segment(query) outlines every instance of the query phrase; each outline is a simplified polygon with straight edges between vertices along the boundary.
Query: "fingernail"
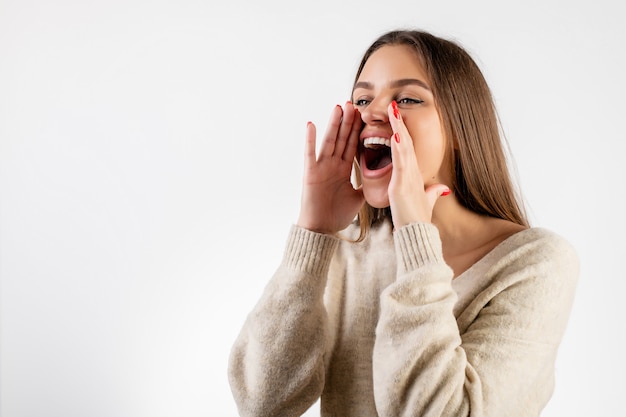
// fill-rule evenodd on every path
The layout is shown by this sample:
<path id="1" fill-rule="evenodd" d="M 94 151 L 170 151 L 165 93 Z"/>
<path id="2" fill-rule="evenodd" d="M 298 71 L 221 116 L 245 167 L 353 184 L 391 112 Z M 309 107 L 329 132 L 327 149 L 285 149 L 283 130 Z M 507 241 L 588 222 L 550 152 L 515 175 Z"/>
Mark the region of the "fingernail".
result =
<path id="1" fill-rule="evenodd" d="M 451 194 L 451 190 L 450 189 L 446 189 L 448 190 L 443 191 L 440 196 L 446 196 L 450 194 Z"/>
<path id="2" fill-rule="evenodd" d="M 394 140 L 397 142 L 395 143 L 400 143 L 400 136 L 398 132 L 395 132 L 394 135 Z"/>
<path id="3" fill-rule="evenodd" d="M 400 120 L 400 113 L 398 108 L 397 103 L 394 99 L 391 103 L 393 111 L 394 117 L 398 120 Z"/>

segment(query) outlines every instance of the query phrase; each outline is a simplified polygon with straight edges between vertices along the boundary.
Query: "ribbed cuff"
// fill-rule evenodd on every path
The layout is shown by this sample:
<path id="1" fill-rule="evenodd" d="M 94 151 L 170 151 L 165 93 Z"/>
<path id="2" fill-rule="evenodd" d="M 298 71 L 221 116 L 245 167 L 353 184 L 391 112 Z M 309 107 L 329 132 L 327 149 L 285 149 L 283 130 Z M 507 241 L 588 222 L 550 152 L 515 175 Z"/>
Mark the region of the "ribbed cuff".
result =
<path id="1" fill-rule="evenodd" d="M 398 274 L 400 275 L 413 270 L 430 263 L 435 263 L 444 262 L 441 241 L 438 230 L 432 223 L 413 223 L 397 229 L 394 233 L 394 239 L 398 265 Z"/>
<path id="2" fill-rule="evenodd" d="M 284 256 L 283 262 L 288 268 L 300 271 L 316 276 L 321 276 L 327 273 L 334 252 L 339 243 L 339 239 L 333 236 L 313 232 L 303 228 L 293 225 L 288 238 Z"/>

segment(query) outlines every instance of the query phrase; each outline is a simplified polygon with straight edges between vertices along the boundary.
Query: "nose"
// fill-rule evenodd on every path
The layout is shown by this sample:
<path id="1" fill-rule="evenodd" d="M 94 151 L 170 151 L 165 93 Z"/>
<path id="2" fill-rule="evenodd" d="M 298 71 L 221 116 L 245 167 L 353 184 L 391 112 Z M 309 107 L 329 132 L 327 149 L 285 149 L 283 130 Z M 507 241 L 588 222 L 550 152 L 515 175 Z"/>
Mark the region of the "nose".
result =
<path id="1" fill-rule="evenodd" d="M 369 125 L 389 123 L 389 118 L 387 110 L 390 100 L 384 100 L 381 98 L 376 98 L 369 103 L 365 108 L 361 110 L 362 119 L 364 123 Z"/>

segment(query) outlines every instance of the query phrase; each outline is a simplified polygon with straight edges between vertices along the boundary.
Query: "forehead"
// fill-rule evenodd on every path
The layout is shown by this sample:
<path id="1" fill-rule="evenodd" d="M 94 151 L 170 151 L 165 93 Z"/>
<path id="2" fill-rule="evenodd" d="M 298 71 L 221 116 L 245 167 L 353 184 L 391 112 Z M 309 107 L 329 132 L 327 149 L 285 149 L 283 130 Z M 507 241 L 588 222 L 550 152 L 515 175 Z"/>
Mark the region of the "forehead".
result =
<path id="1" fill-rule="evenodd" d="M 359 81 L 380 82 L 390 81 L 395 79 L 414 78 L 429 81 L 423 65 L 415 50 L 409 46 L 405 45 L 385 45 L 374 52 L 367 60 L 359 77 Z"/>

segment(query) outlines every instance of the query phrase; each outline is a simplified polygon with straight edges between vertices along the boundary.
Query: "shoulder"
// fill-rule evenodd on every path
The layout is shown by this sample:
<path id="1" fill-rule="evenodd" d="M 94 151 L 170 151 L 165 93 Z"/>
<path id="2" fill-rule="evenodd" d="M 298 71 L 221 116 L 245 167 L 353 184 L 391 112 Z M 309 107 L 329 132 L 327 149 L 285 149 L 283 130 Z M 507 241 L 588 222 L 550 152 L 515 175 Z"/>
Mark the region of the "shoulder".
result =
<path id="1" fill-rule="evenodd" d="M 514 234 L 502 242 L 492 253 L 492 264 L 499 273 L 500 279 L 507 281 L 509 285 L 523 281 L 529 284 L 534 291 L 560 291 L 571 292 L 576 286 L 579 274 L 579 262 L 577 254 L 574 248 L 568 241 L 558 234 L 545 228 L 529 228 Z"/>
<path id="2" fill-rule="evenodd" d="M 528 260 L 535 260 L 539 261 L 549 259 L 557 261 L 578 262 L 578 258 L 575 250 L 571 244 L 564 238 L 560 235 L 550 230 L 543 228 L 528 228 L 512 235 L 503 241 L 499 246 L 501 252 L 509 254 L 514 258 L 522 257 Z"/>

